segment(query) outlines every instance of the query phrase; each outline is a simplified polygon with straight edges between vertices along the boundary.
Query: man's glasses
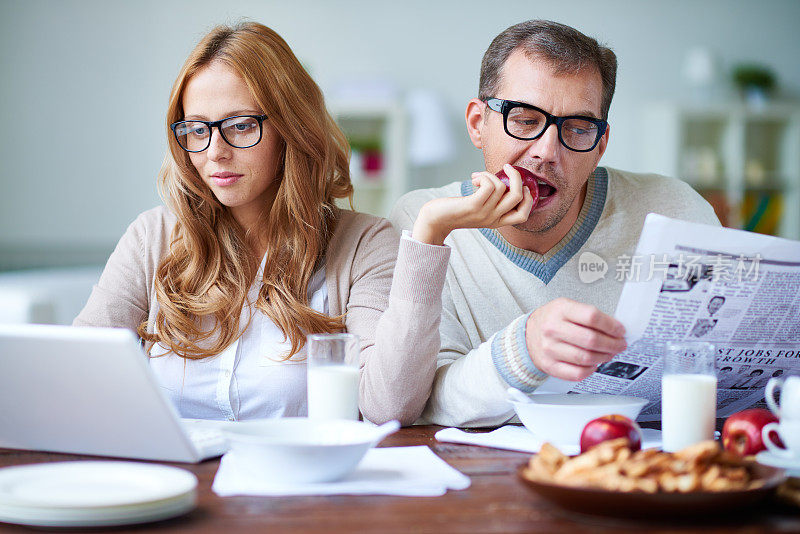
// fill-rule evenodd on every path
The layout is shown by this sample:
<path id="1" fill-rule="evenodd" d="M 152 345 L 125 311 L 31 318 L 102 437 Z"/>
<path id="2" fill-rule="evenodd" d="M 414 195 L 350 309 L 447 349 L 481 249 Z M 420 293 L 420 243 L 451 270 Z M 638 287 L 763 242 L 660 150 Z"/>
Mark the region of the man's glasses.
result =
<path id="1" fill-rule="evenodd" d="M 522 140 L 534 140 L 542 136 L 551 123 L 556 125 L 560 143 L 570 150 L 578 152 L 587 152 L 593 150 L 606 130 L 608 121 L 582 116 L 570 116 L 560 117 L 552 115 L 532 105 L 520 102 L 495 98 L 490 98 L 485 101 L 489 108 L 502 114 L 505 132 L 511 137 Z"/>
<path id="2" fill-rule="evenodd" d="M 259 143 L 262 136 L 262 122 L 268 117 L 265 115 L 242 115 L 225 118 L 217 121 L 203 121 L 197 120 L 179 121 L 170 125 L 175 137 L 181 148 L 188 152 L 200 152 L 210 147 L 212 128 L 217 127 L 224 141 L 231 146 L 237 148 L 249 148 Z"/>

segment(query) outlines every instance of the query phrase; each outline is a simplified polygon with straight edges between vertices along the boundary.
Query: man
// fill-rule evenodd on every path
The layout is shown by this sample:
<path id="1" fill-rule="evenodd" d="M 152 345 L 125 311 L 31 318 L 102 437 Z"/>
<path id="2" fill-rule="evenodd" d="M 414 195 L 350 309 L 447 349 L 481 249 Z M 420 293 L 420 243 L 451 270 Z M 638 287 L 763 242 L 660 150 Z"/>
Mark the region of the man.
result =
<path id="1" fill-rule="evenodd" d="M 424 421 L 451 426 L 500 425 L 515 415 L 505 393 L 509 385 L 531 393 L 549 376 L 575 381 L 588 377 L 598 366 L 626 348 L 623 326 L 608 314 L 613 313 L 623 284 L 614 277 L 614 262 L 623 255 L 632 256 L 647 213 L 652 212 L 693 221 L 719 224 L 710 206 L 685 183 L 655 175 L 637 175 L 597 166 L 609 140 L 608 114 L 615 86 L 616 58 L 612 51 L 572 28 L 548 21 L 529 21 L 508 28 L 493 41 L 482 60 L 479 97 L 468 102 L 466 112 L 467 131 L 474 146 L 482 151 L 487 172 L 475 173 L 470 181 L 409 193 L 398 202 L 390 218 L 399 229 L 416 231 L 415 220 L 435 221 L 441 230 L 439 240 L 452 248 L 444 291 L 440 350 L 432 393 L 422 417 Z M 448 225 L 448 213 L 459 212 L 487 187 L 506 191 L 493 175 L 503 167 L 512 182 L 507 194 L 523 207 L 532 204 L 527 188 L 519 192 L 520 176 L 504 163 L 521 166 L 536 174 L 538 199 L 525 222 L 488 229 L 455 229 L 458 225 Z M 593 283 L 582 283 L 578 275 L 582 255 L 586 262 L 599 256 L 609 264 L 610 273 Z"/>
<path id="2" fill-rule="evenodd" d="M 707 307 L 708 312 L 710 316 L 713 316 L 722 306 L 725 302 L 725 297 L 720 295 L 712 297 L 709 301 Z"/>

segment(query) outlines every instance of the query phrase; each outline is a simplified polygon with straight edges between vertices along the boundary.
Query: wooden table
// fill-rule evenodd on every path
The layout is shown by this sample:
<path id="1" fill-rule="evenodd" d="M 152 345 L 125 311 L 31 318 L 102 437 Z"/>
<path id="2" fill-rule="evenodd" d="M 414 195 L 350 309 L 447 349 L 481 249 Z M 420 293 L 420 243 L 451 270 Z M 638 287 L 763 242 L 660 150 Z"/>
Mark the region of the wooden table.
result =
<path id="1" fill-rule="evenodd" d="M 601 533 L 638 532 L 694 532 L 713 533 L 800 532 L 800 510 L 772 502 L 746 514 L 730 518 L 721 517 L 701 522 L 635 522 L 576 515 L 559 509 L 529 491 L 516 477 L 516 469 L 529 459 L 530 454 L 437 442 L 432 435 L 442 427 L 421 426 L 402 429 L 382 442 L 381 446 L 426 445 L 453 466 L 471 478 L 472 484 L 468 490 L 448 492 L 445 496 L 432 498 L 381 496 L 255 497 L 218 497 L 210 489 L 219 461 L 210 460 L 197 465 L 173 464 L 195 473 L 199 480 L 199 506 L 188 515 L 170 520 L 138 526 L 109 529 L 93 529 L 92 532 L 169 532 L 243 534 L 254 532 L 303 532 L 346 533 L 472 532 L 481 533 L 504 532 L 597 532 Z M 80 456 L 0 449 L 0 466 L 84 459 Z M 0 532 L 32 532 L 26 527 L 0 524 Z"/>

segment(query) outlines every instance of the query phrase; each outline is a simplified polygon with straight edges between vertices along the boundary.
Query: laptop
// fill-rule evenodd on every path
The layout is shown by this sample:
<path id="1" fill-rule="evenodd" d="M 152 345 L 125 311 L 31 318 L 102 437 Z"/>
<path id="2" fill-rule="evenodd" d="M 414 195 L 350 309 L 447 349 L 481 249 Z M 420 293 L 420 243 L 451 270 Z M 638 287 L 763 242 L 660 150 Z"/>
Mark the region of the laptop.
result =
<path id="1" fill-rule="evenodd" d="M 6 448 L 177 462 L 195 463 L 225 453 L 226 442 L 222 434 L 223 422 L 191 420 L 181 420 L 172 404 L 162 391 L 148 363 L 148 358 L 135 334 L 128 329 L 9 324 L 0 326 L 0 448 Z"/>

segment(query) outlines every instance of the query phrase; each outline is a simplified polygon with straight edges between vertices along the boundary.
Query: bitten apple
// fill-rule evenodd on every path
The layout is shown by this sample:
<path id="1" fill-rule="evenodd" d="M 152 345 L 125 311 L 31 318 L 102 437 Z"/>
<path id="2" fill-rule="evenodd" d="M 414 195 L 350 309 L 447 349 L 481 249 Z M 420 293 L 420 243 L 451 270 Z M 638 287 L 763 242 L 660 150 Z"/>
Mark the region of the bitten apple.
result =
<path id="1" fill-rule="evenodd" d="M 767 423 L 779 421 L 777 417 L 769 410 L 758 408 L 754 408 L 738 412 L 728 417 L 724 424 L 722 432 L 722 440 L 724 449 L 740 456 L 747 456 L 756 454 L 766 449 L 762 436 L 762 429 Z M 783 446 L 777 434 L 772 433 L 773 440 L 776 445 Z"/>
<path id="2" fill-rule="evenodd" d="M 642 440 L 642 434 L 641 429 L 637 423 L 625 416 L 618 414 L 612 414 L 595 419 L 586 424 L 581 434 L 580 441 L 580 447 L 581 453 L 585 452 L 594 446 L 604 441 L 620 438 L 624 438 L 628 440 L 630 449 L 635 452 L 641 448 Z"/>
<path id="3" fill-rule="evenodd" d="M 523 186 L 527 186 L 533 198 L 533 206 L 536 206 L 539 196 L 538 182 L 535 176 L 526 168 L 518 166 L 511 166 L 519 172 L 521 177 Z M 506 186 L 510 187 L 509 179 L 503 168 L 495 174 Z"/>

